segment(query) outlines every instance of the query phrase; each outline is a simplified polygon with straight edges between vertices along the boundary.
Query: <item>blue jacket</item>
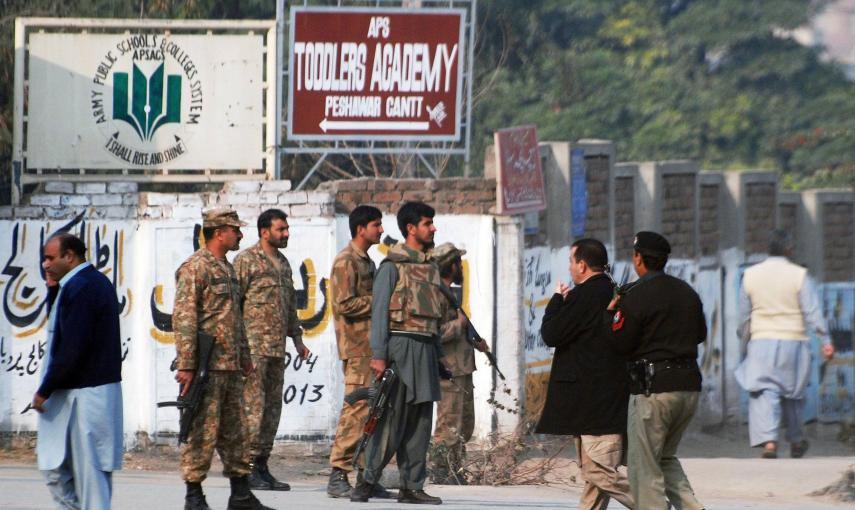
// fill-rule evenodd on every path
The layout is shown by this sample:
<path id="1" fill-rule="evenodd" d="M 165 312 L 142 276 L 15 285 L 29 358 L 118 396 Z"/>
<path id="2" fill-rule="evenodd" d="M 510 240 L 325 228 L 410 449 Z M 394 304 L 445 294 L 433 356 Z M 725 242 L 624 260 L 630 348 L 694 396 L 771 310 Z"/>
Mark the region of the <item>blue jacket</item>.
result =
<path id="1" fill-rule="evenodd" d="M 66 283 L 59 296 L 59 302 L 52 305 L 59 306 L 54 335 L 51 343 L 49 364 L 38 393 L 47 399 L 55 390 L 92 387 L 121 381 L 121 366 L 122 360 L 118 302 L 115 291 L 109 279 L 93 267 L 89 266 L 81 270 Z"/>

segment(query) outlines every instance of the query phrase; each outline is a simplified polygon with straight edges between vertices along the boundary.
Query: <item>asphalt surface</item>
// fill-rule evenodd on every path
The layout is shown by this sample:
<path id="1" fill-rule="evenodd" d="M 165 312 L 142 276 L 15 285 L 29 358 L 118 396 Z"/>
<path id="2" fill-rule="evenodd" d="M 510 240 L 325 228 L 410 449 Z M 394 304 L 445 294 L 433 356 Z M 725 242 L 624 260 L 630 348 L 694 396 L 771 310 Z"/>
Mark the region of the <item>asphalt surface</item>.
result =
<path id="1" fill-rule="evenodd" d="M 710 509 L 799 510 L 815 510 L 835 508 L 855 508 L 855 504 L 844 503 L 826 498 L 810 497 L 809 493 L 835 482 L 849 466 L 855 464 L 855 456 L 773 460 L 718 458 L 690 458 L 682 461 L 700 500 Z M 457 509 L 577 509 L 580 490 L 576 487 L 529 486 L 475 487 L 429 486 L 426 491 L 444 499 L 442 508 Z M 182 508 L 184 489 L 178 472 L 130 470 L 117 473 L 114 478 L 113 508 L 124 510 L 161 510 Z M 269 492 L 256 493 L 265 505 L 278 509 L 296 510 L 330 508 L 401 509 L 397 502 L 372 499 L 368 504 L 352 503 L 346 500 L 330 499 L 325 494 L 325 477 L 315 477 L 291 482 L 292 491 L 275 493 Z M 0 464 L 0 508 L 8 510 L 30 510 L 55 508 L 35 466 L 18 464 Z M 205 481 L 204 485 L 209 505 L 215 509 L 225 509 L 229 495 L 228 480 L 217 474 Z M 624 508 L 613 501 L 610 508 Z"/>

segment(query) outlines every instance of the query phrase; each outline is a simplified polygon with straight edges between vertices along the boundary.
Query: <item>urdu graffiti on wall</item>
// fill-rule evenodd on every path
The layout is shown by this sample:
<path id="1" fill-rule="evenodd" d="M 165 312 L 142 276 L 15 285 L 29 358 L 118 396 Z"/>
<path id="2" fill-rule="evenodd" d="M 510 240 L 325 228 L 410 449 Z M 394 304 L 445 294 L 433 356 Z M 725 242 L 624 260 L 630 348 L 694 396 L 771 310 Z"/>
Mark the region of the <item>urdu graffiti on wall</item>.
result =
<path id="1" fill-rule="evenodd" d="M 125 283 L 126 270 L 124 256 L 126 233 L 123 226 L 87 221 L 81 214 L 66 222 L 48 222 L 24 221 L 10 222 L 4 236 L 8 235 L 9 243 L 3 248 L 4 258 L 0 272 L 0 286 L 2 290 L 2 310 L 4 322 L 0 327 L 0 376 L 16 376 L 23 379 L 34 378 L 25 385 L 34 384 L 46 354 L 48 310 L 47 303 L 47 291 L 44 281 L 45 274 L 41 265 L 44 244 L 53 235 L 64 232 L 73 233 L 82 239 L 87 247 L 86 259 L 113 282 L 119 304 L 121 318 L 128 318 L 133 306 L 133 293 Z M 129 354 L 131 338 L 127 335 L 122 342 L 122 354 L 124 360 Z"/>
<path id="2" fill-rule="evenodd" d="M 300 262 L 299 271 L 302 288 L 296 289 L 296 297 L 298 318 L 304 331 L 304 336 L 310 338 L 319 335 L 326 329 L 330 319 L 331 307 L 329 303 L 328 286 L 328 279 L 318 275 L 313 259 L 307 258 Z M 171 344 L 175 342 L 172 336 L 172 313 L 164 310 L 163 284 L 157 284 L 152 287 L 149 300 L 149 304 L 153 326 L 150 331 L 151 337 L 162 344 Z M 204 245 L 204 240 L 201 235 L 201 225 L 195 224 L 192 239 L 194 252 Z"/>

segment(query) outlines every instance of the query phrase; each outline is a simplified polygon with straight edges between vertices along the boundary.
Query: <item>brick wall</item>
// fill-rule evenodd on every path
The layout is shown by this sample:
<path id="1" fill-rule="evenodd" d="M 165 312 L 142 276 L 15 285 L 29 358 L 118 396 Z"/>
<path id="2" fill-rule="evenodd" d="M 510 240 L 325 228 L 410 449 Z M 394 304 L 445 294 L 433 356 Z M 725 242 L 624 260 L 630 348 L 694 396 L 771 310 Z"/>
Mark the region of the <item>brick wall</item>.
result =
<path id="1" fill-rule="evenodd" d="M 796 231 L 798 224 L 797 216 L 798 212 L 798 203 L 779 203 L 778 208 L 778 224 L 777 228 L 787 231 L 796 236 Z"/>
<path id="2" fill-rule="evenodd" d="M 626 177 L 616 177 L 614 183 L 615 215 L 615 252 L 613 256 L 613 260 L 626 260 L 631 259 L 633 252 L 633 237 L 635 233 L 635 177 L 628 176 Z"/>
<path id="3" fill-rule="evenodd" d="M 823 259 L 825 281 L 850 281 L 855 279 L 853 272 L 853 254 L 855 254 L 855 226 L 852 221 L 855 216 L 852 202 L 827 202 L 822 205 L 822 216 L 824 220 Z"/>
<path id="4" fill-rule="evenodd" d="M 700 186 L 699 197 L 699 240 L 700 254 L 703 256 L 715 256 L 719 250 L 721 233 L 720 230 L 720 222 L 719 199 L 721 191 L 721 184 L 704 184 Z"/>
<path id="5" fill-rule="evenodd" d="M 758 182 L 745 184 L 745 198 L 744 202 L 745 212 L 745 238 L 744 247 L 746 255 L 767 253 L 769 234 L 775 227 L 776 193 L 776 183 L 770 182 Z"/>
<path id="6" fill-rule="evenodd" d="M 361 178 L 349 180 L 328 181 L 321 184 L 318 189 L 330 193 L 334 196 L 338 212 L 348 213 L 361 204 L 372 205 L 387 213 L 395 214 L 403 203 L 409 201 L 422 201 L 434 207 L 438 214 L 487 214 L 495 212 L 496 198 L 496 183 L 494 179 L 460 178 L 434 179 L 387 179 Z"/>
<path id="7" fill-rule="evenodd" d="M 667 174 L 662 177 L 661 232 L 670 242 L 672 249 L 671 257 L 680 258 L 691 258 L 695 256 L 695 212 L 696 174 L 678 174 Z"/>
<path id="8" fill-rule="evenodd" d="M 609 157 L 604 155 L 585 156 L 585 161 L 587 188 L 587 204 L 588 208 L 585 229 L 585 236 L 603 240 L 609 240 L 609 200 L 608 187 L 610 172 Z"/>

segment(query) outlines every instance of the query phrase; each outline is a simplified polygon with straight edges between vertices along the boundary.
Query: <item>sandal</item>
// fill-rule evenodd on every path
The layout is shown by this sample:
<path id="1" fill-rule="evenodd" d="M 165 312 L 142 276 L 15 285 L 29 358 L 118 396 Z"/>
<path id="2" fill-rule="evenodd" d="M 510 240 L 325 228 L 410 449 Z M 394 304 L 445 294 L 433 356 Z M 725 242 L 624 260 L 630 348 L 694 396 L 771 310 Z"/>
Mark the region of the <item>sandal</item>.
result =
<path id="1" fill-rule="evenodd" d="M 777 445 L 774 441 L 770 441 L 765 444 L 762 454 L 761 453 L 761 458 L 768 459 L 777 459 Z"/>

